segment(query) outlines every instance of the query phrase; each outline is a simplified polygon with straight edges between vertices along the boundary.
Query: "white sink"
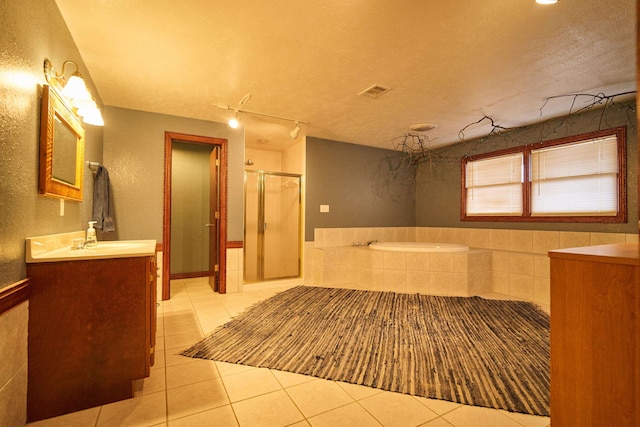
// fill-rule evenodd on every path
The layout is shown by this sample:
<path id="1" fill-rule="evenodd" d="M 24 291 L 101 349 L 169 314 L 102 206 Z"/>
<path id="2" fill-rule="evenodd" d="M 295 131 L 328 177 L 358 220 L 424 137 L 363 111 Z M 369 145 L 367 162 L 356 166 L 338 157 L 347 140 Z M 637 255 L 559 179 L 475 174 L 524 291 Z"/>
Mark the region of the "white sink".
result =
<path id="1" fill-rule="evenodd" d="M 53 235 L 34 237 L 26 239 L 26 263 L 65 261 L 116 258 L 146 256 L 151 256 L 155 254 L 156 240 L 134 240 L 112 241 L 99 241 L 97 246 L 90 248 L 76 249 L 72 247 L 73 238 L 84 238 L 84 232 L 73 232 Z"/>

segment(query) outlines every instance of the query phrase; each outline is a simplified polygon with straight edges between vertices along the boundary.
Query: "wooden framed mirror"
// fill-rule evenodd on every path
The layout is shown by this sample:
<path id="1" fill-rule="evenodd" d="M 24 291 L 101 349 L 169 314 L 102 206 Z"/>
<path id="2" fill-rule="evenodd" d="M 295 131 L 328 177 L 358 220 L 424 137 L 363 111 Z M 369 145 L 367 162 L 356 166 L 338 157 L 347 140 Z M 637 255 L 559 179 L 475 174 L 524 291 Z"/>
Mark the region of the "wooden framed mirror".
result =
<path id="1" fill-rule="evenodd" d="M 40 165 L 39 176 L 39 193 L 48 196 L 78 201 L 82 199 L 84 149 L 85 133 L 80 121 L 71 108 L 57 91 L 48 85 L 43 85 L 41 116 L 40 149 L 39 158 Z"/>

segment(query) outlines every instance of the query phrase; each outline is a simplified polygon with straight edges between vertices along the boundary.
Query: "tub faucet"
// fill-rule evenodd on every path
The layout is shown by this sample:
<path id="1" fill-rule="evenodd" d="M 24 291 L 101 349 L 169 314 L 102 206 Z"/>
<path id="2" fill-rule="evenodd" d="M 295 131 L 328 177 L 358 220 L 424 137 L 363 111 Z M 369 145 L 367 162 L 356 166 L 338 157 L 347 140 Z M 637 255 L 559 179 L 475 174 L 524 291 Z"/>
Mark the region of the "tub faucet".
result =
<path id="1" fill-rule="evenodd" d="M 366 242 L 365 246 L 370 246 L 370 245 L 378 242 L 378 240 L 374 240 Z"/>

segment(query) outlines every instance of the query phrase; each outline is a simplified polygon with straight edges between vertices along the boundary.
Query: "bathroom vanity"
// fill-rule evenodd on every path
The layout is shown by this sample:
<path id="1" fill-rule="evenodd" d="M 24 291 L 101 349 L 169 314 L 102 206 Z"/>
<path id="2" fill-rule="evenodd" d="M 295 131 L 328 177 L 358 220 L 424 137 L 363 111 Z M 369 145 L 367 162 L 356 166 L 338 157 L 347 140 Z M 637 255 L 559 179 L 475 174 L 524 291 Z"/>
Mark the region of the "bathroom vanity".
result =
<path id="1" fill-rule="evenodd" d="M 27 240 L 27 275 L 31 280 L 31 295 L 29 301 L 28 368 L 27 417 L 30 422 L 133 397 L 134 381 L 149 376 L 153 364 L 156 329 L 156 290 L 155 241 L 99 242 L 97 248 L 85 249 L 70 249 L 72 236 L 59 238 L 65 243 L 40 243 Z"/>
<path id="2" fill-rule="evenodd" d="M 637 426 L 640 419 L 640 304 L 640 266 L 639 245 L 634 243 L 554 250 L 550 252 L 551 294 L 551 420 L 553 426 Z"/>

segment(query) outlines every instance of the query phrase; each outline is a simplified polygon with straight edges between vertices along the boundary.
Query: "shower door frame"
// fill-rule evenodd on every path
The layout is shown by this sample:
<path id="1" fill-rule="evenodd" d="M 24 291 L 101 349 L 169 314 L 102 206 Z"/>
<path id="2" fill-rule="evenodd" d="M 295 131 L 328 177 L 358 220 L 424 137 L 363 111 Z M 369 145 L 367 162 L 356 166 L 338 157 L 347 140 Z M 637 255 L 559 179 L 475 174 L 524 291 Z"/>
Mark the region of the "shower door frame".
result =
<path id="1" fill-rule="evenodd" d="M 266 281 L 271 281 L 296 278 L 302 277 L 302 221 L 303 217 L 302 210 L 302 175 L 298 174 L 260 170 L 245 169 L 244 190 L 244 232 L 243 269 L 243 278 L 244 283 L 258 283 Z M 297 243 L 298 253 L 297 266 L 298 275 L 277 277 L 266 279 L 264 277 L 264 235 L 265 231 L 264 204 L 264 179 L 266 175 L 282 177 L 290 177 L 298 179 L 298 210 Z M 258 180 L 258 216 L 257 223 L 264 225 L 258 228 L 258 241 L 256 250 L 257 256 L 257 281 L 246 281 L 246 270 L 247 260 L 246 258 L 247 240 L 247 173 L 256 173 L 260 178 Z"/>

